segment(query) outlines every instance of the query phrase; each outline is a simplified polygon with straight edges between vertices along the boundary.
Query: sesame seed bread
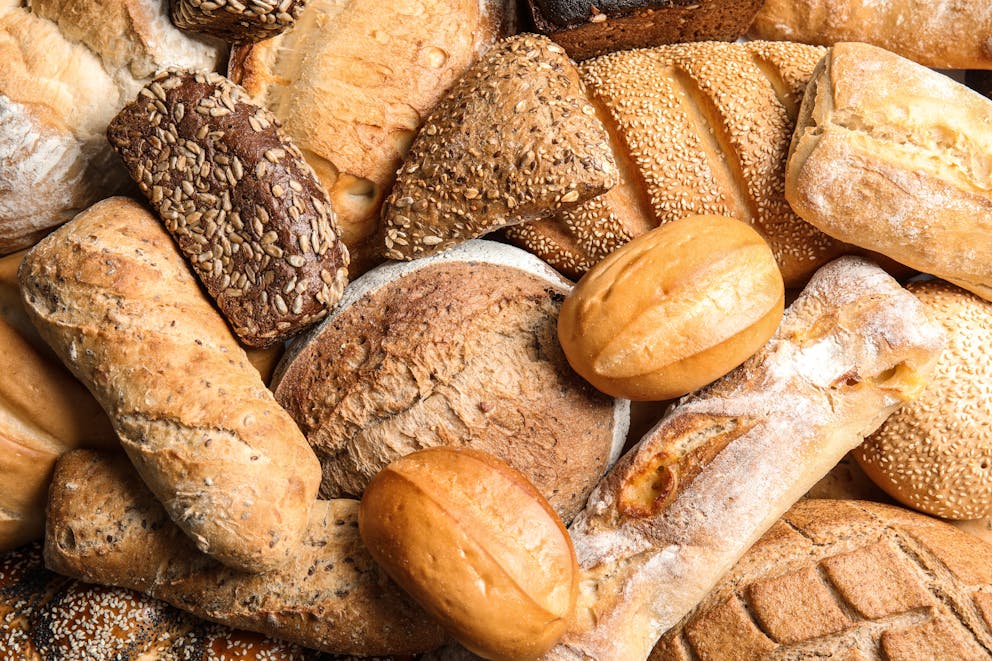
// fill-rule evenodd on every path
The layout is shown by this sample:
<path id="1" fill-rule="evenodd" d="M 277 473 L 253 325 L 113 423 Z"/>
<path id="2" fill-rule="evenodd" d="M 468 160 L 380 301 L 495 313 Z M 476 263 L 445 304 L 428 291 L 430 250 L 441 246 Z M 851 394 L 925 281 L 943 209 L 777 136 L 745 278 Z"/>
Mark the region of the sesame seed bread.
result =
<path id="1" fill-rule="evenodd" d="M 301 543 L 296 547 L 288 565 L 260 576 L 230 569 L 199 553 L 189 539 L 170 521 L 161 505 L 142 483 L 124 457 L 79 450 L 64 456 L 58 463 L 49 504 L 44 561 L 50 569 L 80 580 L 141 591 L 208 620 L 254 631 L 328 652 L 360 655 L 413 653 L 433 648 L 443 641 L 442 629 L 406 596 L 372 560 L 360 539 L 357 523 L 358 501 L 347 500 L 317 501 Z"/>
<path id="2" fill-rule="evenodd" d="M 296 420 L 323 464 L 322 497 L 361 496 L 370 479 L 391 461 L 419 449 L 443 445 L 472 448 L 496 455 L 530 479 L 565 521 L 572 519 L 596 483 L 620 453 L 629 425 L 629 402 L 600 394 L 571 370 L 556 339 L 556 316 L 570 285 L 537 258 L 512 246 L 486 241 L 471 241 L 450 250 L 411 262 L 386 263 L 366 273 L 347 288 L 341 306 L 313 331 L 293 342 L 272 380 L 276 398 Z"/>
<path id="3" fill-rule="evenodd" d="M 274 36 L 291 27 L 298 18 L 306 4 L 305 0 L 171 0 L 171 15 L 174 25 L 183 30 L 207 34 L 229 41 L 243 43 L 258 41 Z"/>
<path id="4" fill-rule="evenodd" d="M 845 247 L 800 219 L 785 200 L 784 170 L 795 119 L 808 79 L 824 50 L 796 44 L 757 42 L 730 44 L 713 42 L 673 45 L 611 54 L 582 63 L 579 70 L 595 104 L 608 119 L 612 149 L 619 163 L 620 183 L 603 196 L 556 215 L 554 219 L 507 229 L 509 240 L 534 252 L 569 276 L 578 277 L 617 247 L 656 226 L 695 214 L 727 215 L 752 225 L 768 241 L 779 264 L 787 287 L 801 286 L 817 268 L 843 252 Z"/>
<path id="5" fill-rule="evenodd" d="M 572 59 L 581 60 L 615 51 L 681 42 L 720 41 L 734 41 L 745 32 L 763 0 L 595 0 L 527 0 L 527 5 L 537 31 L 551 38 L 564 47 Z"/>
<path id="6" fill-rule="evenodd" d="M 912 268 L 947 280 L 992 301 L 992 177 L 988 164 L 992 158 L 992 102 L 950 78 L 873 45 L 844 42 L 831 48 L 814 72 L 798 118 L 786 169 L 786 199 L 800 216 L 834 238 L 876 251 Z"/>
<path id="7" fill-rule="evenodd" d="M 784 40 L 828 46 L 841 42 L 865 42 L 884 48 L 928 67 L 950 69 L 992 69 L 992 3 L 950 0 L 765 0 L 747 34 L 756 39 Z"/>
<path id="8" fill-rule="evenodd" d="M 263 571 L 289 561 L 298 550 L 319 485 L 321 468 L 294 421 L 279 407 L 221 318 L 208 302 L 164 228 L 144 207 L 126 198 L 111 198 L 89 209 L 39 243 L 25 257 L 18 274 L 28 314 L 43 337 L 106 410 L 126 452 L 173 519 L 206 554 L 246 571 Z"/>
<path id="9" fill-rule="evenodd" d="M 806 500 L 798 503 L 768 530 L 696 608 L 667 633 L 651 653 L 650 661 L 750 659 L 795 659 L 818 658 L 899 661 L 930 659 L 978 660 L 992 656 L 992 547 L 942 522 L 892 506 L 849 500 Z"/>
<path id="10" fill-rule="evenodd" d="M 342 237 L 352 255 L 351 274 L 355 277 L 382 260 L 375 240 L 382 203 L 394 183 L 396 172 L 424 118 L 460 75 L 499 37 L 510 32 L 515 21 L 515 3 L 511 0 L 405 0 L 399 3 L 376 0 L 309 0 L 294 28 L 274 38 L 234 49 L 228 75 L 243 86 L 255 100 L 273 112 L 315 170 L 329 194 L 341 228 Z"/>
<path id="11" fill-rule="evenodd" d="M 950 519 L 974 519 L 992 516 L 992 427 L 989 420 L 990 406 L 989 384 L 992 380 L 992 361 L 987 350 L 992 343 L 992 303 L 945 282 L 933 280 L 909 284 L 907 288 L 924 303 L 931 317 L 943 327 L 948 337 L 948 344 L 938 363 L 932 380 L 921 396 L 893 415 L 855 451 L 854 455 L 868 476 L 897 501 L 919 511 Z"/>
<path id="12" fill-rule="evenodd" d="M 295 334 L 323 317 L 338 301 L 347 279 L 348 249 L 340 242 L 333 209 L 319 180 L 268 110 L 253 103 L 239 86 L 216 74 L 167 71 L 159 75 L 111 121 L 107 136 L 143 193 L 147 196 L 205 288 L 242 342 L 251 347 L 269 347 Z"/>
<path id="13" fill-rule="evenodd" d="M 587 97 L 578 72 L 561 47 L 541 36 L 522 34 L 501 41 L 468 70 L 426 120 L 413 143 L 382 212 L 384 253 L 387 258 L 407 260 L 431 254 L 503 227 L 543 217 L 563 208 L 570 208 L 615 186 L 617 172 L 604 126 Z"/>

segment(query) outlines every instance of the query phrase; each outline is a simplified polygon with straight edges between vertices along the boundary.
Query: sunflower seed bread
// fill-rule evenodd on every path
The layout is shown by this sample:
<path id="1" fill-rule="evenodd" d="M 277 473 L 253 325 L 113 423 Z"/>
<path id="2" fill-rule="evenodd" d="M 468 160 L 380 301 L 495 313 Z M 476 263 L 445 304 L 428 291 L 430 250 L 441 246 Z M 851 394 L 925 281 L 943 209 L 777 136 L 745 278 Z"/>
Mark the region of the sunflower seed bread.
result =
<path id="1" fill-rule="evenodd" d="M 166 71 L 155 78 L 111 122 L 107 137 L 126 163 L 129 172 L 158 213 L 206 289 L 243 343 L 254 348 L 274 345 L 322 318 L 338 301 L 347 278 L 348 252 L 339 237 L 327 194 L 297 148 L 285 136 L 272 113 L 250 101 L 242 89 L 221 76 L 203 72 Z"/>
<path id="2" fill-rule="evenodd" d="M 230 41 L 239 43 L 259 41 L 276 35 L 293 26 L 306 4 L 306 0 L 172 0 L 171 18 L 174 24 L 182 30 L 204 33 Z"/>

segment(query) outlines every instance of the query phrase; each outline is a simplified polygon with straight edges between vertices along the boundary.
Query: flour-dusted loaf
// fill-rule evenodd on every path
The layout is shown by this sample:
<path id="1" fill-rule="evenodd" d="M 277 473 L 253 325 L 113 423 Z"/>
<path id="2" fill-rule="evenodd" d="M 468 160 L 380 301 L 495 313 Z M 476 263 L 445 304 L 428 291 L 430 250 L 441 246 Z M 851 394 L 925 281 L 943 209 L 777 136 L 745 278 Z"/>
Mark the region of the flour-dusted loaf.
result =
<path id="1" fill-rule="evenodd" d="M 166 71 L 158 76 L 111 121 L 107 135 L 200 279 L 239 338 L 250 347 L 272 346 L 319 320 L 337 303 L 347 279 L 348 250 L 339 240 L 334 212 L 319 180 L 270 112 L 252 102 L 240 87 L 219 75 L 200 72 Z"/>
<path id="2" fill-rule="evenodd" d="M 650 656 L 651 661 L 832 658 L 865 661 L 911 661 L 927 659 L 977 660 L 992 657 L 992 547 L 938 520 L 892 506 L 848 500 L 804 500 L 788 511 L 740 560 L 695 609 L 665 634 Z"/>
<path id="3" fill-rule="evenodd" d="M 124 198 L 111 198 L 92 207 L 28 252 L 19 272 L 23 298 L 33 322 L 71 370 L 83 381 L 108 413 L 125 451 L 175 522 L 194 539 L 198 548 L 224 562 L 247 571 L 262 571 L 290 561 L 297 552 L 320 481 L 319 464 L 293 420 L 279 407 L 218 313 L 211 307 L 164 228 L 142 205 Z"/>
<path id="4" fill-rule="evenodd" d="M 286 565 L 267 574 L 250 574 L 230 569 L 202 554 L 173 523 L 124 458 L 88 451 L 69 452 L 59 461 L 48 508 L 45 554 L 46 565 L 59 573 L 93 583 L 129 588 L 154 596 L 205 619 L 255 631 L 328 652 L 360 655 L 405 654 L 432 649 L 444 639 L 439 627 L 396 586 L 373 561 L 362 544 L 357 525 L 358 502 L 351 500 L 317 501 L 303 536 Z"/>
<path id="5" fill-rule="evenodd" d="M 987 299 L 992 299 L 992 171 L 987 164 L 992 160 L 992 101 L 947 77 L 878 47 L 854 42 L 834 45 L 816 69 L 803 102 L 789 156 L 786 174 L 786 197 L 797 214 L 834 238 L 873 250 L 917 270 L 944 278 Z"/>
<path id="6" fill-rule="evenodd" d="M 615 53 L 582 63 L 579 68 L 593 102 L 610 126 L 611 147 L 619 165 L 620 183 L 607 193 L 549 219 L 507 229 L 509 240 L 529 249 L 569 276 L 577 277 L 620 245 L 659 225 L 696 214 L 726 215 L 750 224 L 768 241 L 778 261 L 787 287 L 801 286 L 817 268 L 843 252 L 845 247 L 799 218 L 786 202 L 784 174 L 789 144 L 804 89 L 823 49 L 795 44 L 759 42 L 732 44 L 715 42 L 672 45 Z"/>
<path id="7" fill-rule="evenodd" d="M 511 0 L 406 0 L 397 3 L 378 0 L 309 0 L 293 29 L 274 38 L 236 48 L 230 62 L 230 77 L 244 86 L 252 97 L 276 115 L 326 187 L 338 217 L 342 237 L 352 255 L 351 274 L 358 275 L 382 260 L 376 241 L 381 207 L 414 135 L 436 103 L 466 69 L 501 36 L 513 30 L 516 3 Z"/>
<path id="8" fill-rule="evenodd" d="M 589 100 L 576 68 L 560 46 L 543 37 L 524 33 L 501 41 L 472 66 L 434 109 L 415 139 L 382 212 L 384 255 L 391 259 L 409 260 L 433 253 L 501 228 L 544 217 L 564 208 L 571 208 L 614 187 L 618 172 L 602 120 Z"/>
<path id="9" fill-rule="evenodd" d="M 992 69 L 992 4 L 983 1 L 965 0 L 765 0 L 748 32 L 751 38 L 793 41 L 828 46 L 841 42 L 866 42 L 892 51 L 928 67 L 950 69 Z"/>
<path id="10" fill-rule="evenodd" d="M 858 257 L 843 257 L 821 268 L 787 311 L 776 335 L 750 360 L 714 384 L 686 398 L 619 462 L 596 488 L 570 529 L 582 573 L 576 621 L 548 659 L 645 659 L 660 636 L 691 610 L 770 525 L 896 408 L 921 391 L 942 347 L 942 330 L 927 319 L 923 305 L 880 268 Z"/>
<path id="11" fill-rule="evenodd" d="M 0 11 L 0 123 L 0 255 L 32 245 L 54 227 L 65 222 L 92 203 L 127 187 L 126 173 L 120 166 L 103 134 L 113 116 L 159 68 L 172 65 L 214 70 L 223 59 L 223 46 L 184 36 L 170 24 L 163 0 L 33 0 L 29 3 L 6 2 Z"/>
<path id="12" fill-rule="evenodd" d="M 323 469 L 322 497 L 359 496 L 373 476 L 391 461 L 419 449 L 441 445 L 468 447 L 497 455 L 532 481 L 564 520 L 570 520 L 623 446 L 629 422 L 629 403 L 600 394 L 570 369 L 556 338 L 556 318 L 570 285 L 537 258 L 513 247 L 489 241 L 473 241 L 434 256 L 407 263 L 385 263 L 356 280 L 346 290 L 342 304 L 323 323 L 291 345 L 272 382 L 277 399 L 296 420 L 319 456 Z"/>
<path id="13" fill-rule="evenodd" d="M 292 26 L 306 5 L 307 0 L 208 0 L 170 0 L 172 21 L 178 28 L 188 31 L 204 33 L 233 42 L 253 42 L 275 36 Z"/>

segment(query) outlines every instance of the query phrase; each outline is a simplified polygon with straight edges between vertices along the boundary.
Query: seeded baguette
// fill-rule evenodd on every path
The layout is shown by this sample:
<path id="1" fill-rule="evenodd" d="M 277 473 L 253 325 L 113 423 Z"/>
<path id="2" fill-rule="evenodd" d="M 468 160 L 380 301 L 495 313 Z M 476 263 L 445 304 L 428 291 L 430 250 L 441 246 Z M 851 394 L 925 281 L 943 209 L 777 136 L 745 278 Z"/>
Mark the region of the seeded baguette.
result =
<path id="1" fill-rule="evenodd" d="M 337 303 L 347 279 L 348 250 L 339 240 L 333 211 L 323 187 L 296 147 L 286 138 L 272 113 L 250 101 L 242 88 L 215 74 L 172 71 L 160 74 L 111 121 L 107 136 L 152 204 L 205 287 L 242 342 L 253 347 L 272 346 L 322 318 Z"/>
<path id="2" fill-rule="evenodd" d="M 26 255 L 18 274 L 27 311 L 42 336 L 90 391 L 108 414 L 125 451 L 172 518 L 201 549 L 221 561 L 246 571 L 264 571 L 289 561 L 296 552 L 316 496 L 321 468 L 301 432 L 264 386 L 259 375 L 201 290 L 161 224 L 142 205 L 122 197 L 99 203 L 42 241 Z"/>
<path id="3" fill-rule="evenodd" d="M 227 568 L 199 552 L 170 520 L 161 506 L 122 457 L 89 451 L 68 453 L 59 461 L 49 502 L 45 552 L 46 566 L 62 574 L 89 582 L 138 590 L 210 621 L 254 631 L 332 653 L 367 655 L 415 653 L 433 648 L 444 640 L 441 629 L 390 580 L 363 547 L 357 526 L 358 502 L 351 500 L 318 501 L 310 517 L 304 538 L 295 548 L 288 565 L 260 576 Z"/>
<path id="4" fill-rule="evenodd" d="M 173 23 L 182 30 L 204 33 L 233 42 L 241 43 L 259 41 L 276 35 L 293 26 L 306 4 L 306 0 L 171 0 L 171 15 Z"/>

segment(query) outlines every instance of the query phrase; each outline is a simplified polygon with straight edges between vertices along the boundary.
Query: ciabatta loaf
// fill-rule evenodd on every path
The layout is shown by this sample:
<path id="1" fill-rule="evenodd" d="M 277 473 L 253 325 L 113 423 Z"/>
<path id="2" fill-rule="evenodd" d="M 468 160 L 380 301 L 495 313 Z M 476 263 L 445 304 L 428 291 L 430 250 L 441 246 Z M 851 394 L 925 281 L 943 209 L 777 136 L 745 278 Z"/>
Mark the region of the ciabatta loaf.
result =
<path id="1" fill-rule="evenodd" d="M 70 369 L 86 384 L 111 418 L 125 451 L 175 522 L 194 539 L 201 550 L 245 571 L 264 571 L 289 561 L 297 553 L 320 482 L 319 464 L 296 425 L 274 399 L 217 312 L 211 307 L 161 223 L 139 204 L 124 198 L 112 198 L 94 206 L 30 250 L 19 271 L 22 294 L 32 320 Z"/>
<path id="2" fill-rule="evenodd" d="M 49 569 L 88 582 L 129 588 L 154 596 L 205 619 L 255 631 L 328 652 L 359 655 L 406 654 L 432 649 L 444 639 L 440 628 L 395 585 L 374 562 L 362 544 L 357 525 L 358 501 L 349 500 L 319 501 L 313 509 L 302 541 L 295 546 L 288 565 L 260 576 L 230 569 L 198 552 L 191 541 L 170 521 L 165 511 L 134 472 L 126 458 L 86 451 L 68 453 L 59 461 L 48 508 L 45 559 Z"/>

